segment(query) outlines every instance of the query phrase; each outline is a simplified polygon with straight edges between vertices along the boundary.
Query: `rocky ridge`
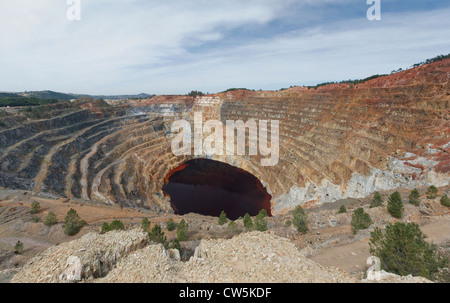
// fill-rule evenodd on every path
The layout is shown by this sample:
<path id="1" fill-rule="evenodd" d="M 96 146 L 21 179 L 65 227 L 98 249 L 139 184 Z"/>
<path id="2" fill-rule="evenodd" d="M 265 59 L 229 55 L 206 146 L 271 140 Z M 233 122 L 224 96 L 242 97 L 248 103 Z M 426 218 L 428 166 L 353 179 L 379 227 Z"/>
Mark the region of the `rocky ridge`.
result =
<path id="1" fill-rule="evenodd" d="M 288 239 L 279 237 L 269 232 L 253 232 L 241 234 L 228 240 L 202 240 L 189 261 L 182 263 L 174 250 L 166 251 L 161 244 L 148 244 L 146 235 L 140 229 L 128 231 L 115 231 L 104 234 L 90 233 L 77 240 L 52 247 L 30 260 L 14 277 L 12 283 L 64 282 L 137 283 L 206 283 L 224 282 L 255 283 L 283 282 L 288 283 L 307 283 L 311 282 L 322 283 L 347 283 L 358 282 L 355 278 L 338 268 L 324 267 L 305 257 Z M 390 282 L 426 282 L 426 279 L 410 277 L 404 278 L 389 274 L 382 275 Z"/>

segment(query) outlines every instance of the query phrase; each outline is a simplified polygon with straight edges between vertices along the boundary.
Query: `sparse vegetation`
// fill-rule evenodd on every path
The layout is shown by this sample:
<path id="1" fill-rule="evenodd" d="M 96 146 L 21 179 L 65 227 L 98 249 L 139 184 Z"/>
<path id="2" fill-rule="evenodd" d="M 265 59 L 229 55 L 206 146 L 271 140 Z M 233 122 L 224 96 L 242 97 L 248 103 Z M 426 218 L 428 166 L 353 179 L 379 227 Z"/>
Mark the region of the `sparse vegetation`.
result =
<path id="1" fill-rule="evenodd" d="M 184 219 L 182 220 L 181 220 L 177 227 L 177 238 L 180 242 L 183 241 L 187 240 L 189 233 L 188 225 L 185 221 Z"/>
<path id="2" fill-rule="evenodd" d="M 177 225 L 171 217 L 167 222 L 166 225 L 168 231 L 172 231 L 176 229 L 177 227 Z"/>
<path id="3" fill-rule="evenodd" d="M 447 207 L 450 207 L 450 198 L 446 195 L 448 194 L 444 194 L 441 198 L 440 200 L 440 204 Z"/>
<path id="4" fill-rule="evenodd" d="M 308 232 L 307 219 L 307 215 L 301 206 L 299 205 L 294 209 L 292 223 L 300 233 L 305 234 Z"/>
<path id="5" fill-rule="evenodd" d="M 385 76 L 387 76 L 387 74 L 376 74 L 363 79 L 349 80 L 345 80 L 337 82 L 326 82 L 320 83 L 314 86 L 307 86 L 308 88 L 312 88 L 316 89 L 322 86 L 324 86 L 332 84 L 349 84 L 352 89 L 354 85 L 364 83 L 370 80 Z M 435 57 L 430 59 L 426 59 L 425 61 L 415 64 L 412 65 L 411 68 L 415 68 L 423 65 L 428 64 L 450 58 L 450 54 L 446 55 L 439 55 Z M 393 74 L 398 73 L 404 71 L 403 67 L 398 69 L 399 70 L 394 70 L 389 74 Z"/>
<path id="6" fill-rule="evenodd" d="M 230 221 L 227 228 L 227 233 L 232 236 L 233 235 L 239 234 L 241 231 L 239 227 L 235 221 Z"/>
<path id="7" fill-rule="evenodd" d="M 390 214 L 394 217 L 397 218 L 402 218 L 404 209 L 402 200 L 400 195 L 397 191 L 395 192 L 389 196 L 387 209 Z"/>
<path id="8" fill-rule="evenodd" d="M 87 222 L 81 219 L 76 210 L 72 209 L 70 209 L 67 213 L 64 222 L 65 226 L 64 227 L 64 233 L 67 235 L 72 236 L 77 234 L 81 229 L 83 227 L 87 224 Z"/>
<path id="9" fill-rule="evenodd" d="M 285 228 L 289 228 L 292 224 L 292 221 L 290 220 L 286 220 L 284 226 Z"/>
<path id="10" fill-rule="evenodd" d="M 141 222 L 141 227 L 145 232 L 149 232 L 150 227 L 150 223 L 148 219 L 146 218 L 144 218 Z"/>
<path id="11" fill-rule="evenodd" d="M 14 253 L 18 254 L 22 254 L 24 247 L 23 243 L 20 241 L 18 241 L 15 245 L 13 249 L 14 249 Z"/>
<path id="12" fill-rule="evenodd" d="M 39 203 L 36 201 L 34 201 L 31 206 L 31 208 L 30 213 L 33 214 L 37 214 L 40 210 L 40 203 Z"/>
<path id="13" fill-rule="evenodd" d="M 426 235 L 424 235 L 417 224 L 411 223 L 396 222 L 395 224 L 388 224 L 384 232 L 380 228 L 376 228 L 371 234 L 370 243 L 370 253 L 380 258 L 381 262 L 381 268 L 386 271 L 400 275 L 405 276 L 410 274 L 414 276 L 421 276 L 433 280 L 440 269 L 446 266 L 446 261 L 438 257 L 436 253 L 436 246 L 425 241 Z"/>
<path id="14" fill-rule="evenodd" d="M 420 203 L 420 194 L 418 190 L 417 189 L 413 189 L 410 193 L 408 199 L 409 197 L 409 203 L 413 205 L 418 206 Z"/>
<path id="15" fill-rule="evenodd" d="M 339 208 L 338 213 L 339 214 L 348 212 L 347 211 L 347 210 L 345 206 L 343 205 Z"/>
<path id="16" fill-rule="evenodd" d="M 267 210 L 264 208 L 260 210 L 258 214 L 259 215 L 263 216 L 264 218 L 270 216 L 267 214 Z"/>
<path id="17" fill-rule="evenodd" d="M 433 199 L 437 198 L 438 194 L 438 190 L 434 185 L 430 185 L 432 186 L 428 187 L 426 194 L 427 199 Z"/>
<path id="18" fill-rule="evenodd" d="M 52 226 L 58 223 L 56 215 L 54 212 L 49 212 L 43 221 L 44 225 L 48 226 Z"/>
<path id="19" fill-rule="evenodd" d="M 222 92 L 223 93 L 235 91 L 241 90 L 250 91 L 255 91 L 255 90 L 244 88 L 230 88 Z"/>
<path id="20" fill-rule="evenodd" d="M 105 232 L 109 232 L 115 230 L 125 230 L 124 224 L 119 220 L 114 220 L 109 224 L 106 222 L 103 223 L 102 227 L 102 231 Z"/>
<path id="21" fill-rule="evenodd" d="M 171 244 L 170 248 L 173 249 L 178 249 L 181 255 L 182 251 L 180 241 L 178 239 L 174 239 Z"/>
<path id="22" fill-rule="evenodd" d="M 247 212 L 244 216 L 243 220 L 244 228 L 248 231 L 252 230 L 253 228 L 253 222 L 251 217 Z"/>
<path id="23" fill-rule="evenodd" d="M 259 214 L 255 216 L 253 226 L 255 230 L 260 231 L 262 232 L 267 230 L 267 222 L 263 213 L 259 213 Z"/>
<path id="24" fill-rule="evenodd" d="M 223 225 L 228 222 L 228 220 L 225 212 L 223 211 L 222 211 L 219 216 L 218 223 L 219 225 Z"/>
<path id="25" fill-rule="evenodd" d="M 370 203 L 370 208 L 378 207 L 383 205 L 383 200 L 380 193 L 378 191 L 376 192 L 375 192 L 373 197 Z"/>
<path id="26" fill-rule="evenodd" d="M 361 207 L 355 210 L 352 216 L 351 224 L 354 235 L 355 234 L 360 230 L 367 229 L 373 222 L 369 214 L 365 212 L 363 208 Z"/>
<path id="27" fill-rule="evenodd" d="M 167 242 L 167 238 L 162 230 L 161 226 L 159 224 L 155 224 L 151 230 L 148 234 L 149 240 L 155 242 L 155 243 L 159 243 L 162 244 L 167 250 L 169 243 Z"/>
<path id="28" fill-rule="evenodd" d="M 188 96 L 195 97 L 200 96 L 204 96 L 205 94 L 203 92 L 199 91 L 191 91 L 191 92 L 186 95 Z"/>

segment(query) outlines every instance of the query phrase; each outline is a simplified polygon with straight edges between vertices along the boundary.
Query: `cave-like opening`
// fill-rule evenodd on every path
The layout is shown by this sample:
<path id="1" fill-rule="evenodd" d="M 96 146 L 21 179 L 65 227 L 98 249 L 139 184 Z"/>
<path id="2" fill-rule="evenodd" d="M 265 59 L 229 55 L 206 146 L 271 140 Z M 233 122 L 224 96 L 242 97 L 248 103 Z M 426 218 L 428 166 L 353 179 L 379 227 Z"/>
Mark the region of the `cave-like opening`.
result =
<path id="1" fill-rule="evenodd" d="M 252 174 L 244 170 L 225 163 L 207 159 L 194 159 L 186 162 L 169 172 L 165 179 L 165 183 L 163 189 L 164 194 L 170 197 L 171 205 L 176 214 L 182 215 L 189 213 L 195 213 L 213 216 L 219 216 L 223 210 L 229 219 L 234 220 L 248 213 L 252 216 L 258 214 L 261 209 L 265 209 L 270 217 L 271 213 L 270 204 L 271 196 L 259 180 Z"/>

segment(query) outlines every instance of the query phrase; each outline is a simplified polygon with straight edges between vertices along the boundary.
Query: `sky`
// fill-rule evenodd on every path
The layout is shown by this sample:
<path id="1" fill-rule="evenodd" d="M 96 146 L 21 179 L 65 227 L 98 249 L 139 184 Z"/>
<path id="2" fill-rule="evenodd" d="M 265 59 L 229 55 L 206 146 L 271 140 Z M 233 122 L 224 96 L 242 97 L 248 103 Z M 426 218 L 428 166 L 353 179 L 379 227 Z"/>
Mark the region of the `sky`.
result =
<path id="1" fill-rule="evenodd" d="M 323 82 L 365 78 L 374 74 L 383 74 L 450 52 L 450 0 L 381 0 L 380 20 L 368 20 L 367 11 L 372 5 L 363 0 L 115 0 L 0 0 L 0 91 L 23 91 L 50 90 L 70 93 L 103 94 L 107 95 L 147 93 L 152 94 L 185 94 L 193 90 L 213 93 L 232 88 L 276 90 L 294 85 L 312 85 Z M 67 11 L 74 12 L 76 1 L 80 3 L 79 20 L 69 20 Z"/>

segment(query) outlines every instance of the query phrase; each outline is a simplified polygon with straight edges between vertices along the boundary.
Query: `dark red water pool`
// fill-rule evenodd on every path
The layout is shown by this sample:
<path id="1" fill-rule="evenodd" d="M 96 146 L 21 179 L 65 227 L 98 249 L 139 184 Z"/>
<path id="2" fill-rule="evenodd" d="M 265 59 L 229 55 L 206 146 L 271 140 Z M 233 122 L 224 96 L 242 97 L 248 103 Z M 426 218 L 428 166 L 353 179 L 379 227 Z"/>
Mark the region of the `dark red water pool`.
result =
<path id="1" fill-rule="evenodd" d="M 262 209 L 266 209 L 267 213 L 271 215 L 270 205 L 271 195 L 266 190 L 259 180 L 252 174 L 242 169 L 220 162 L 207 159 L 195 159 L 186 162 L 170 172 L 165 179 L 165 183 L 163 187 L 164 194 L 170 196 L 171 204 L 176 214 L 196 213 L 213 216 L 219 216 L 222 211 L 226 213 L 228 218 L 234 220 L 248 213 L 253 217 Z"/>

